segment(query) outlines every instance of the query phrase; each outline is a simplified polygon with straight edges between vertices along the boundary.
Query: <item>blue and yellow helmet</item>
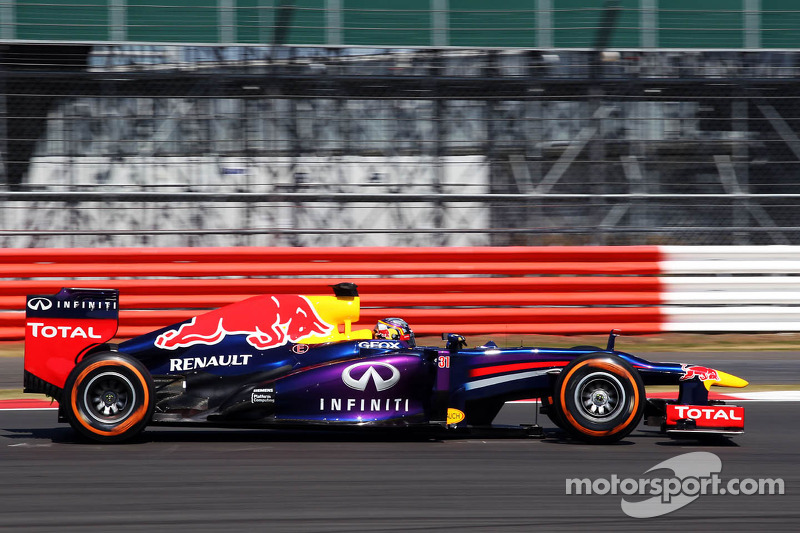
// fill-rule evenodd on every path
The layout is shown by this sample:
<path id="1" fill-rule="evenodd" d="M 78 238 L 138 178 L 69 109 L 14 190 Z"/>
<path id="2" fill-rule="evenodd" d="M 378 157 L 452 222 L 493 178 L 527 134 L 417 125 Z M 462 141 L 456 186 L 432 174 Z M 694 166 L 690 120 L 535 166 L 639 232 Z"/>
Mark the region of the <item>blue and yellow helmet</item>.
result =
<path id="1" fill-rule="evenodd" d="M 382 319 L 378 321 L 374 330 L 374 339 L 399 340 L 407 342 L 409 346 L 415 347 L 415 337 L 407 322 L 402 319 L 394 317 Z"/>

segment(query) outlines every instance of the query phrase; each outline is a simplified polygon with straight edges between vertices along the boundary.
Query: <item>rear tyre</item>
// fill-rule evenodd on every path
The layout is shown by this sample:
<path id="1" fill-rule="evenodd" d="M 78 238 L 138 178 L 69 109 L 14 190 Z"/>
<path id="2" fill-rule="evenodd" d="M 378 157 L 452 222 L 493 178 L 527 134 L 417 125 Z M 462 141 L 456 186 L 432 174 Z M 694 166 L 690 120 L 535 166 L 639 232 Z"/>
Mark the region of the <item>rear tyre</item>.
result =
<path id="1" fill-rule="evenodd" d="M 646 401 L 644 385 L 638 373 L 629 363 L 614 355 L 596 353 L 585 355 L 575 359 L 563 369 L 556 381 L 553 399 L 553 410 L 566 431 L 573 436 L 589 443 L 598 444 L 615 442 L 625 437 L 637 427 L 642 418 Z"/>
<path id="2" fill-rule="evenodd" d="M 62 404 L 65 415 L 71 426 L 80 434 L 95 441 L 108 443 L 126 441 L 139 434 L 150 421 L 154 407 L 154 384 L 149 372 L 140 361 L 122 354 L 111 352 L 104 352 L 87 357 L 72 370 L 66 381 L 62 398 Z"/>

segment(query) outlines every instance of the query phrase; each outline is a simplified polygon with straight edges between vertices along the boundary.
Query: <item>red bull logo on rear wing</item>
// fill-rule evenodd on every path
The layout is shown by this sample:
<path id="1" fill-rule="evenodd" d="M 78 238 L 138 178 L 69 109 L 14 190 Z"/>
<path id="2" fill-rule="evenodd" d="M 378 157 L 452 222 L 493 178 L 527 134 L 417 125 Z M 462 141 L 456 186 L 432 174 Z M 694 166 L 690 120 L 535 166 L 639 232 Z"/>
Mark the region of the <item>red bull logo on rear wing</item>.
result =
<path id="1" fill-rule="evenodd" d="M 314 344 L 346 340 L 371 338 L 371 332 L 367 330 L 351 331 L 351 324 L 358 320 L 360 312 L 360 299 L 356 296 L 261 295 L 197 316 L 158 335 L 154 343 L 156 347 L 167 350 L 190 347 L 197 344 L 214 345 L 220 342 L 228 335 L 246 335 L 246 341 L 257 350 L 265 350 L 293 343 Z"/>

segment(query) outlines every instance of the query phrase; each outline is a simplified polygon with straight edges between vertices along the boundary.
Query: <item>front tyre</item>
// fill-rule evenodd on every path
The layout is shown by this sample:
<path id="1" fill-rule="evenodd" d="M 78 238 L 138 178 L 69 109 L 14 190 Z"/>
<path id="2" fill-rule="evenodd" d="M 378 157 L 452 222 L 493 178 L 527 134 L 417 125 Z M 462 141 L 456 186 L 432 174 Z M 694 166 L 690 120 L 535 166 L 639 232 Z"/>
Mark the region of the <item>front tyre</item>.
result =
<path id="1" fill-rule="evenodd" d="M 115 352 L 104 352 L 87 357 L 73 369 L 66 380 L 62 400 L 62 404 L 65 415 L 71 426 L 80 434 L 95 441 L 108 443 L 128 440 L 141 432 L 151 419 L 154 407 L 154 385 L 149 372 L 139 360 Z"/>
<path id="2" fill-rule="evenodd" d="M 596 444 L 616 442 L 631 433 L 641 421 L 646 401 L 644 385 L 637 371 L 628 363 L 619 357 L 608 354 L 595 353 L 585 355 L 575 359 L 561 371 L 555 385 L 553 408 L 557 416 L 564 424 L 564 429 L 573 436 L 589 443 Z"/>

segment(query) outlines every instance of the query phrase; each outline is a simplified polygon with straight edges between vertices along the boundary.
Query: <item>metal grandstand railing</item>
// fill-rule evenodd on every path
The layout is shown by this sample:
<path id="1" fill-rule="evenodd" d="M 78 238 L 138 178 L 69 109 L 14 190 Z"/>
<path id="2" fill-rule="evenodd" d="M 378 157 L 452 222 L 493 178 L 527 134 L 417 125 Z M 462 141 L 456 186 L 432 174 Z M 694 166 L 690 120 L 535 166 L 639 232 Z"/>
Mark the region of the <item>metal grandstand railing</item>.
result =
<path id="1" fill-rule="evenodd" d="M 2 55 L 0 142 L 3 182 L 0 241 L 1 246 L 368 245 L 645 244 L 747 244 L 796 243 L 800 237 L 795 215 L 799 198 L 800 146 L 798 108 L 800 54 L 792 51 L 699 51 L 645 50 L 361 48 L 274 46 L 78 45 L 49 47 L 27 43 L 10 46 Z"/>

